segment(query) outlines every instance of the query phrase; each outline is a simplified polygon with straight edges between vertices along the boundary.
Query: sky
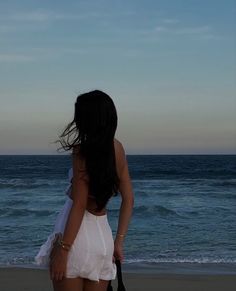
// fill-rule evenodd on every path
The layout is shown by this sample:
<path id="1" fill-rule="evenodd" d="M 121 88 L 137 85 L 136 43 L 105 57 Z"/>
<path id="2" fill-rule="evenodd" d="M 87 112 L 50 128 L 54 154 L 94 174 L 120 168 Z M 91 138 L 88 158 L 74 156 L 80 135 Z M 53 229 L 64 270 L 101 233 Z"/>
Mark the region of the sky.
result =
<path id="1" fill-rule="evenodd" d="M 0 0 L 0 154 L 57 154 L 58 144 L 53 143 L 68 123 L 73 119 L 74 103 L 79 94 L 95 89 L 103 90 L 113 98 L 118 114 L 118 124 L 116 138 L 122 142 L 127 154 L 236 154 L 236 1 L 228 0 L 133 0 L 117 1 L 113 0 L 55 1 L 36 0 L 6 1 Z"/>

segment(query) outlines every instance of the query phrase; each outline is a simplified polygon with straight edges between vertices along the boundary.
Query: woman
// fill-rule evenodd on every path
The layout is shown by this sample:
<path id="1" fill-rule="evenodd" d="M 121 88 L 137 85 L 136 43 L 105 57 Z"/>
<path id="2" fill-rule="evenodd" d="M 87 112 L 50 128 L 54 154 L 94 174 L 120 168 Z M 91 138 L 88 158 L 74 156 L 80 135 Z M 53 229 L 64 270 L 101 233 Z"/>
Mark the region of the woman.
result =
<path id="1" fill-rule="evenodd" d="M 41 263 L 43 256 L 49 255 L 50 276 L 55 291 L 105 291 L 110 280 L 116 279 L 116 266 L 114 262 L 115 257 L 122 262 L 124 258 L 123 251 L 123 243 L 131 216 L 134 200 L 132 186 L 125 153 L 123 146 L 118 140 L 114 138 L 117 126 L 117 114 L 115 106 L 110 96 L 99 90 L 95 90 L 78 96 L 75 104 L 74 119 L 66 128 L 60 136 L 60 142 L 64 150 L 72 150 L 72 167 L 73 173 L 71 189 L 68 199 L 58 216 L 53 233 L 42 247 L 35 260 Z M 116 236 L 113 242 L 112 232 L 107 220 L 106 206 L 110 198 L 116 194 L 120 192 L 122 199 Z"/>

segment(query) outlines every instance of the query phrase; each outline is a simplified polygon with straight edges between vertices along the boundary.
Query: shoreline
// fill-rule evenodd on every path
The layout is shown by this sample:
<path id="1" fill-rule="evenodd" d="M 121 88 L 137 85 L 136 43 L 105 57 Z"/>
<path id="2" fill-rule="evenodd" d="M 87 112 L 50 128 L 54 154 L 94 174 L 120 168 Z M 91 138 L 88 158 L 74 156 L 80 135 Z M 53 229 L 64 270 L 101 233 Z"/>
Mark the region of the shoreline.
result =
<path id="1" fill-rule="evenodd" d="M 188 263 L 190 262 L 185 263 L 181 262 L 174 263 L 164 262 L 159 263 L 123 263 L 122 270 L 125 273 L 130 273 L 150 275 L 212 275 L 210 276 L 219 275 L 236 275 L 236 263 Z M 47 268 L 31 263 L 32 264 L 28 264 L 0 265 L 0 269 L 29 269 L 42 270 L 47 271 Z"/>
<path id="2" fill-rule="evenodd" d="M 178 291 L 183 290 L 192 291 L 204 291 L 202 290 L 213 291 L 231 291 L 235 290 L 236 280 L 236 275 L 228 274 L 215 275 L 197 274 L 148 274 L 136 272 L 123 272 L 123 277 L 126 288 L 130 291 L 156 291 L 160 290 L 171 291 Z M 1 267 L 0 271 L 1 291 L 11 291 L 16 290 L 21 291 L 25 290 L 44 291 L 49 291 L 53 290 L 51 281 L 47 270 L 30 268 L 8 267 Z M 112 283 L 114 290 L 116 290 L 116 279 Z"/>

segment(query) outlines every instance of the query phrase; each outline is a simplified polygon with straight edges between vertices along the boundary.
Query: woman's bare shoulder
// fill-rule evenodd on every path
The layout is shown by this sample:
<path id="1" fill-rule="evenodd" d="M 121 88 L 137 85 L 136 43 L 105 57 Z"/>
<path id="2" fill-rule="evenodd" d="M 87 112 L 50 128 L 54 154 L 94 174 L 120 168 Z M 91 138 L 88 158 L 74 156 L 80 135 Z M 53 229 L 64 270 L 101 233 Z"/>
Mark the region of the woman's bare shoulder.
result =
<path id="1" fill-rule="evenodd" d="M 125 156 L 125 151 L 123 145 L 118 139 L 114 138 L 114 142 L 115 150 L 116 153 L 119 157 L 120 159 L 124 154 Z"/>
<path id="2" fill-rule="evenodd" d="M 122 143 L 119 140 L 115 139 L 114 140 L 114 144 L 116 160 L 117 168 L 119 174 L 121 174 L 121 173 L 126 161 L 126 157 L 125 150 Z"/>

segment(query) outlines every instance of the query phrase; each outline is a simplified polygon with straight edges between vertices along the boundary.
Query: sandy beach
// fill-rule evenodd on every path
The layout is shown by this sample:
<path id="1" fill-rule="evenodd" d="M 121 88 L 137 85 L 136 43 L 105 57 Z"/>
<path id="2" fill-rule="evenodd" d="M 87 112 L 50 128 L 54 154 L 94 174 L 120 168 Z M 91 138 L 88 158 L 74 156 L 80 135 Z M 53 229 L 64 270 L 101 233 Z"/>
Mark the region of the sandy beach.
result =
<path id="1" fill-rule="evenodd" d="M 235 290 L 236 282 L 236 275 L 195 275 L 159 274 L 126 273 L 124 273 L 124 280 L 127 290 L 128 291 L 195 291 L 223 291 L 221 290 L 228 291 Z M 49 291 L 53 290 L 50 278 L 47 270 L 20 268 L 10 267 L 12 268 L 0 268 L 0 291 Z M 112 286 L 116 287 L 115 280 Z"/>

